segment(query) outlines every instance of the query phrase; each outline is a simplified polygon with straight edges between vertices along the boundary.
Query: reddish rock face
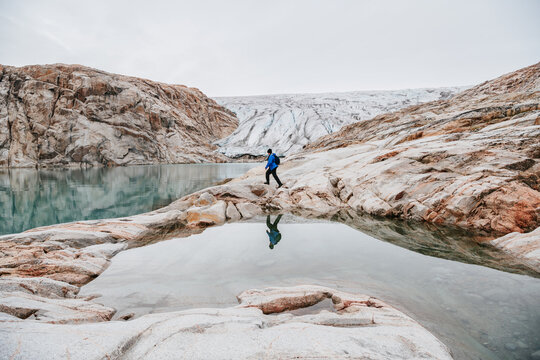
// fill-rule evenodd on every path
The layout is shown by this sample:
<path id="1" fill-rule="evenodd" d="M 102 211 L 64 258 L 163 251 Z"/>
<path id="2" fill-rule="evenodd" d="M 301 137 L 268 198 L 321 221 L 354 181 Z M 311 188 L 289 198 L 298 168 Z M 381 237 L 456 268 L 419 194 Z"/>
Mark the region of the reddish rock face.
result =
<path id="1" fill-rule="evenodd" d="M 112 74 L 78 65 L 66 65 L 56 64 L 28 66 L 19 68 L 0 65 L 0 167 L 28 167 L 54 165 L 73 165 L 82 164 L 111 166 L 116 165 L 162 163 L 221 162 L 228 158 L 214 152 L 213 142 L 232 133 L 238 125 L 238 121 L 232 112 L 220 106 L 197 89 L 178 85 L 165 84 L 143 79 Z"/>
<path id="2" fill-rule="evenodd" d="M 354 208 L 374 214 L 416 219 L 506 233 L 532 231 L 540 225 L 540 128 L 537 123 L 540 116 L 540 63 L 538 63 L 471 88 L 443 101 L 436 101 L 407 108 L 350 125 L 307 146 L 302 156 L 322 157 L 331 155 L 335 159 L 342 159 L 339 168 L 330 163 L 327 172 L 340 179 L 339 197 Z"/>

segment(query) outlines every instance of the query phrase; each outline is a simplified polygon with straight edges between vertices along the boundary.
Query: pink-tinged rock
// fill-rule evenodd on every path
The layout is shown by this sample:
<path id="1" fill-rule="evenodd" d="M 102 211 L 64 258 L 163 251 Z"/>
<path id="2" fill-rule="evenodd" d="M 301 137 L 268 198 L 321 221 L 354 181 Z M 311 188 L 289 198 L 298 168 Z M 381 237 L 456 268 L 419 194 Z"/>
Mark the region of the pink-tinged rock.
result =
<path id="1" fill-rule="evenodd" d="M 219 105 L 196 88 L 190 88 L 180 85 L 172 85 L 110 73 L 78 65 L 53 64 L 16 67 L 0 65 L 0 167 L 13 167 L 102 165 L 107 166 L 135 164 L 221 162 L 228 158 L 216 152 L 213 142 L 230 134 L 238 127 L 238 121 L 232 112 Z"/>
<path id="2" fill-rule="evenodd" d="M 54 298 L 74 298 L 79 291 L 78 287 L 65 282 L 58 281 L 42 277 L 27 278 L 11 277 L 2 277 L 0 280 L 0 292 L 4 293 L 11 292 L 23 292 L 29 294 L 45 297 Z"/>
<path id="3" fill-rule="evenodd" d="M 508 234 L 491 241 L 491 244 L 511 254 L 527 263 L 537 271 L 540 272 L 540 227 L 533 231 L 528 233 L 520 233 L 516 232 Z"/>
<path id="4" fill-rule="evenodd" d="M 227 206 L 225 201 L 221 200 L 210 206 L 198 207 L 192 207 L 187 210 L 187 222 L 188 226 L 195 227 L 204 227 L 219 224 L 223 224 L 226 220 L 226 210 Z"/>
<path id="5" fill-rule="evenodd" d="M 114 314 L 115 310 L 93 302 L 87 301 L 83 299 L 73 299 L 49 298 L 21 292 L 12 292 L 6 293 L 0 292 L 0 311 L 19 318 L 53 323 L 74 323 L 104 321 L 110 320 Z"/>
<path id="6" fill-rule="evenodd" d="M 288 288 L 273 288 L 260 291 L 254 290 L 244 292 L 241 299 L 242 303 L 236 307 L 216 309 L 195 309 L 176 312 L 146 315 L 130 321 L 113 321 L 94 324 L 58 325 L 24 321 L 4 322 L 0 328 L 3 344 L 0 350 L 0 357 L 8 358 L 14 354 L 22 358 L 29 358 L 38 353 L 43 360 L 61 358 L 68 352 L 71 358 L 80 359 L 118 357 L 133 359 L 172 359 L 180 356 L 192 359 L 238 359 L 265 358 L 278 359 L 316 358 L 320 359 L 349 358 L 385 360 L 400 359 L 427 359 L 448 360 L 452 358 L 446 346 L 415 321 L 397 310 L 376 299 L 363 295 L 343 293 L 332 289 L 313 286 L 303 286 Z M 284 312 L 276 315 L 265 315 L 258 307 L 265 308 L 279 302 L 291 304 L 290 308 L 301 308 L 305 313 Z M 320 298 L 329 298 L 335 303 L 334 308 L 310 310 L 309 305 Z"/>

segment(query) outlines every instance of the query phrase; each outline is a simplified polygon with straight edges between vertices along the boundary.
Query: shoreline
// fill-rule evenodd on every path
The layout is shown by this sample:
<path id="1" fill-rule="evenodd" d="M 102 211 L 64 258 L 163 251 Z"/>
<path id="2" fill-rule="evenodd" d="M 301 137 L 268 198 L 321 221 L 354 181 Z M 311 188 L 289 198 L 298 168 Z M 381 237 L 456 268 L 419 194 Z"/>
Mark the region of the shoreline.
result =
<path id="1" fill-rule="evenodd" d="M 207 227 L 222 225 L 226 223 L 245 220 L 268 213 L 285 212 L 304 217 L 311 217 L 340 222 L 364 232 L 374 228 L 373 217 L 357 213 L 345 204 L 331 208 L 318 202 L 302 203 L 309 206 L 276 206 L 276 204 L 288 204 L 282 200 L 290 195 L 291 189 L 277 189 L 260 184 L 253 184 L 254 177 L 259 178 L 262 174 L 262 168 L 253 168 L 242 176 L 226 183 L 201 190 L 183 197 L 160 209 L 146 213 L 113 219 L 79 221 L 36 228 L 17 234 L 0 236 L 0 250 L 6 254 L 0 267 L 0 309 L 8 315 L 0 319 L 3 324 L 26 324 L 43 323 L 60 324 L 64 327 L 71 323 L 82 324 L 96 321 L 100 324 L 115 323 L 110 321 L 117 310 L 95 303 L 92 296 L 81 298 L 76 296 L 80 287 L 98 277 L 109 265 L 112 258 L 119 252 L 129 248 L 138 247 L 172 238 L 189 236 L 204 231 Z M 514 271 L 536 277 L 540 273 L 538 269 L 522 267 L 519 260 Z M 482 265 L 496 268 L 500 266 L 501 259 L 497 257 L 491 265 Z M 174 313 L 163 313 L 155 316 L 167 317 Z M 422 228 L 427 224 L 411 221 Z M 408 248 L 412 244 L 393 244 Z M 391 219 L 381 219 L 384 229 L 384 221 L 392 223 Z M 480 236 L 479 241 L 484 242 L 485 238 Z M 458 257 L 454 261 L 464 261 Z"/>

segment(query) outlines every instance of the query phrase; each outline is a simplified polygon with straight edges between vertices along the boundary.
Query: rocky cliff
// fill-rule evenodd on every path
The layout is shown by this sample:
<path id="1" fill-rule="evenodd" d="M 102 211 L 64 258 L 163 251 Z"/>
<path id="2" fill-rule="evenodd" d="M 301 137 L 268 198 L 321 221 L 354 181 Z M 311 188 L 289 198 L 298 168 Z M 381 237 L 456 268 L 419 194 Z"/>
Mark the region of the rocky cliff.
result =
<path id="1" fill-rule="evenodd" d="M 265 155 L 269 146 L 281 155 L 288 155 L 301 150 L 303 146 L 325 135 L 330 134 L 349 124 L 370 119 L 378 115 L 421 103 L 448 98 L 464 88 L 451 87 L 453 88 L 417 89 L 386 91 L 366 91 L 318 94 L 296 94 L 217 98 L 216 101 L 236 114 L 240 122 L 239 127 L 229 136 L 216 142 L 220 152 L 230 157 L 253 156 Z"/>
<path id="2" fill-rule="evenodd" d="M 55 64 L 20 67 L 0 66 L 0 167 L 29 167 L 55 165 L 117 165 L 163 163 L 219 162 L 227 159 L 214 151 L 216 147 L 211 143 L 232 133 L 239 124 L 234 114 L 207 97 L 197 89 L 179 85 L 171 85 L 138 78 L 112 74 L 78 65 Z"/>

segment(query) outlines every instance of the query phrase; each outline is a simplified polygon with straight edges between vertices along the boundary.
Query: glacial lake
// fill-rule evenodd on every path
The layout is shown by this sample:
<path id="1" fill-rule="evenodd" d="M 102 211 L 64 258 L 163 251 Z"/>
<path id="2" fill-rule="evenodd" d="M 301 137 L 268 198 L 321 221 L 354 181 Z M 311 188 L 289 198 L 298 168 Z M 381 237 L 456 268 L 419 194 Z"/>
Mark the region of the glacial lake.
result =
<path id="1" fill-rule="evenodd" d="M 207 187 L 227 178 L 237 177 L 253 167 L 262 164 L 246 163 L 232 163 L 228 164 L 184 164 L 135 166 L 108 168 L 70 169 L 0 169 L 0 234 L 16 233 L 40 226 L 74 221 L 121 217 L 147 212 L 166 205 L 180 197 Z"/>
<path id="2" fill-rule="evenodd" d="M 281 239 L 270 247 L 266 217 L 207 229 L 202 233 L 182 238 L 174 238 L 142 247 L 125 250 L 114 257 L 109 268 L 93 281 L 81 288 L 80 295 L 99 295 L 94 301 L 118 309 L 115 319 L 130 313 L 137 317 L 148 313 L 163 312 L 199 307 L 227 307 L 237 305 L 236 295 L 246 289 L 305 284 L 315 284 L 352 292 L 372 295 L 392 305 L 417 320 L 448 346 L 456 359 L 530 359 L 533 352 L 540 350 L 540 280 L 535 272 L 528 274 L 504 254 L 489 246 L 473 242 L 467 232 L 426 227 L 421 224 L 361 217 L 339 222 L 300 218 L 286 214 L 277 225 Z M 273 215 L 269 220 L 272 225 L 277 217 Z"/>

